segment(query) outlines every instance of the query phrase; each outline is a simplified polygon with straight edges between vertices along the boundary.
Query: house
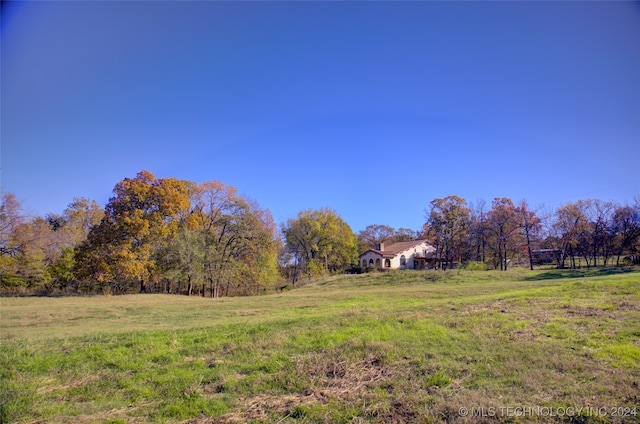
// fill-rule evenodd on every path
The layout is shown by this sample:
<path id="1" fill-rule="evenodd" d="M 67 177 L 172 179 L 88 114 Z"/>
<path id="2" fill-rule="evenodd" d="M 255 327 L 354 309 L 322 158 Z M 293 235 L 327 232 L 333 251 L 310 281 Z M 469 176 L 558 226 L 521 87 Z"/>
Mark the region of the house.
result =
<path id="1" fill-rule="evenodd" d="M 435 254 L 435 248 L 425 240 L 416 240 L 414 241 L 402 242 L 396 243 L 386 246 L 382 243 L 376 246 L 376 249 L 370 249 L 359 255 L 359 263 L 362 268 L 403 269 L 421 269 L 432 268 L 435 263 L 434 252 Z"/>

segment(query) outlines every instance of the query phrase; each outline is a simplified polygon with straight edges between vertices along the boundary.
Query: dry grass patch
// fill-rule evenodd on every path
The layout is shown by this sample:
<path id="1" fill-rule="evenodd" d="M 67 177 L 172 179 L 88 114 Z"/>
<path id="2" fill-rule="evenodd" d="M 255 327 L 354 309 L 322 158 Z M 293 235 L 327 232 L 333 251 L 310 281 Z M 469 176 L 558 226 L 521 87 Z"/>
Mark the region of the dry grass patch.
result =
<path id="1" fill-rule="evenodd" d="M 105 377 L 105 374 L 98 374 L 94 375 L 89 375 L 76 379 L 69 381 L 68 383 L 62 384 L 43 385 L 37 388 L 37 392 L 43 394 L 59 391 L 62 392 L 91 384 Z M 53 379 L 49 379 L 41 384 L 53 383 L 55 381 Z"/>
<path id="2" fill-rule="evenodd" d="M 298 357 L 295 361 L 293 371 L 297 380 L 303 380 L 304 389 L 297 393 L 263 394 L 239 399 L 234 411 L 215 420 L 197 422 L 235 423 L 244 422 L 281 422 L 285 420 L 297 420 L 328 423 L 356 421 L 361 418 L 365 422 L 394 422 L 399 423 L 414 422 L 419 414 L 416 399 L 411 396 L 420 393 L 424 396 L 436 387 L 423 387 L 412 372 L 407 358 L 397 361 L 389 360 L 388 355 L 395 347 L 382 343 L 369 343 L 360 346 L 348 343 L 339 347 L 320 352 L 309 352 Z M 408 385 L 412 385 L 412 390 L 407 390 Z"/>

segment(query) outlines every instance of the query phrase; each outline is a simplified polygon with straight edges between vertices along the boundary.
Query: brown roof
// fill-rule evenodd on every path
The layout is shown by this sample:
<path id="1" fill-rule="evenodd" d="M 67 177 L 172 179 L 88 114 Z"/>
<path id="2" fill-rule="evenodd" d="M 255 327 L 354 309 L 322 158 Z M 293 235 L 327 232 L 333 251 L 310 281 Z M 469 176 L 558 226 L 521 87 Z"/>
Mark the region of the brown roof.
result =
<path id="1" fill-rule="evenodd" d="M 388 246 L 384 246 L 384 250 L 382 251 L 374 249 L 370 249 L 360 255 L 361 256 L 370 251 L 376 252 L 384 257 L 391 258 L 402 252 L 420 244 L 427 241 L 425 240 L 413 240 L 415 241 L 400 242 L 392 244 Z"/>

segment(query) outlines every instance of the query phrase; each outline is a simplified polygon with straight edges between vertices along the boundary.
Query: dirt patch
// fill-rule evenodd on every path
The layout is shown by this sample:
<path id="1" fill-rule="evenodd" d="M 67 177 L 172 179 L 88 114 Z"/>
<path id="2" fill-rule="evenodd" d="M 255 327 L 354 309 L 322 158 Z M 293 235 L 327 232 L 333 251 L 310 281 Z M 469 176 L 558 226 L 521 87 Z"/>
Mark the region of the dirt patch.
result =
<path id="1" fill-rule="evenodd" d="M 622 301 L 614 302 L 614 305 L 621 311 L 640 311 L 640 302 L 634 303 L 624 300 Z"/>
<path id="2" fill-rule="evenodd" d="M 595 317 L 610 317 L 611 313 L 607 311 L 600 309 L 592 307 L 582 307 L 566 305 L 562 307 L 564 308 L 567 314 L 576 316 Z"/>

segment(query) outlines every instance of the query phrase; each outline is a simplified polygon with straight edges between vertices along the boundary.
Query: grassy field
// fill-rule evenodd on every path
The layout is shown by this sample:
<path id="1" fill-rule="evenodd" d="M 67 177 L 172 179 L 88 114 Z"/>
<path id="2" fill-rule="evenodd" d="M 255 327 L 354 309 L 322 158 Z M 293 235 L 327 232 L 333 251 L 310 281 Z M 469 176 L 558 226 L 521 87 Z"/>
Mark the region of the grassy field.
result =
<path id="1" fill-rule="evenodd" d="M 331 277 L 279 295 L 238 298 L 208 299 L 163 295 L 73 298 L 0 298 L 1 422 L 170 422 L 174 423 L 313 422 L 327 423 L 448 422 L 640 422 L 640 269 L 621 270 L 476 272 L 472 271 L 410 271 Z"/>

